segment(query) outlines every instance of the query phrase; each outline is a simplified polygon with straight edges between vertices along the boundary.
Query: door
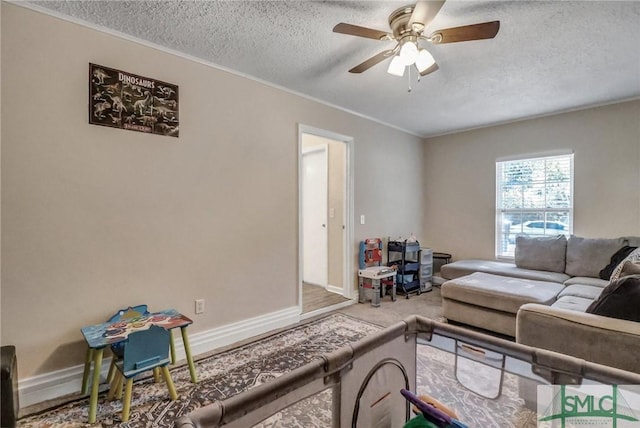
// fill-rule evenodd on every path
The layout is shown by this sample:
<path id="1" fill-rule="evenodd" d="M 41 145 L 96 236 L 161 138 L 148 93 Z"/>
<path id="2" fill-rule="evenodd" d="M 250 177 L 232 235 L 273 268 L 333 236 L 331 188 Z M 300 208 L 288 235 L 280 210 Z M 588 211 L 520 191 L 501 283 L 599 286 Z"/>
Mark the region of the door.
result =
<path id="1" fill-rule="evenodd" d="M 328 245 L 327 222 L 328 178 L 328 162 L 327 145 L 319 145 L 302 150 L 302 219 L 303 225 L 302 229 L 303 237 L 303 281 L 310 284 L 319 285 L 326 288 L 328 284 Z"/>

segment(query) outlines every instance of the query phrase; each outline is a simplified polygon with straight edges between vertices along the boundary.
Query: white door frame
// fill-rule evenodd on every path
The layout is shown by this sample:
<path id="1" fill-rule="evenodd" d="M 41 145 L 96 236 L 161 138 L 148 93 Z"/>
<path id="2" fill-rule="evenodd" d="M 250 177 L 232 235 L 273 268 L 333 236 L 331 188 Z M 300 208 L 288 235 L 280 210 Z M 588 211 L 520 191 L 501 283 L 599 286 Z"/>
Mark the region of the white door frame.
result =
<path id="1" fill-rule="evenodd" d="M 346 171 L 345 178 L 345 200 L 343 214 L 343 222 L 345 229 L 343 247 L 343 296 L 349 299 L 354 299 L 354 264 L 352 243 L 353 239 L 354 186 L 354 173 L 353 169 L 354 149 L 354 139 L 351 137 L 299 123 L 298 128 L 298 246 L 298 280 L 299 290 L 298 306 L 302 314 L 302 283 L 303 261 L 301 255 L 303 244 L 302 217 L 302 188 L 301 184 L 302 172 L 302 134 L 309 134 L 345 143 L 345 167 Z"/>

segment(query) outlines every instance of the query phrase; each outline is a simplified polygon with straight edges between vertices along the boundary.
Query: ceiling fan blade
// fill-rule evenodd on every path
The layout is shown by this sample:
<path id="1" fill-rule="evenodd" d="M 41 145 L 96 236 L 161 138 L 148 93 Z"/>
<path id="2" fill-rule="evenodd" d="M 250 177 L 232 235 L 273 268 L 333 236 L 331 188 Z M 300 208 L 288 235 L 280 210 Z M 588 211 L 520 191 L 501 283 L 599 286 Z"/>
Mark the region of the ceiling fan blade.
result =
<path id="1" fill-rule="evenodd" d="M 420 72 L 421 77 L 422 76 L 425 76 L 438 70 L 439 68 L 439 67 L 436 62 L 434 64 L 422 72 Z"/>
<path id="2" fill-rule="evenodd" d="M 333 28 L 333 32 L 367 38 L 379 40 L 390 38 L 390 34 L 386 32 L 378 30 L 368 28 L 345 23 L 339 23 Z"/>
<path id="3" fill-rule="evenodd" d="M 417 2 L 415 6 L 409 22 L 409 27 L 413 28 L 416 31 L 420 32 L 430 24 L 442 7 L 446 0 L 424 1 L 421 0 Z"/>
<path id="4" fill-rule="evenodd" d="M 491 39 L 495 37 L 500 27 L 500 21 L 492 21 L 483 23 L 464 26 L 439 30 L 430 35 L 430 39 L 432 43 L 438 44 L 487 39 Z"/>
<path id="5" fill-rule="evenodd" d="M 395 50 L 392 49 L 381 52 L 349 70 L 350 73 L 361 73 L 367 70 L 375 65 L 392 56 Z"/>

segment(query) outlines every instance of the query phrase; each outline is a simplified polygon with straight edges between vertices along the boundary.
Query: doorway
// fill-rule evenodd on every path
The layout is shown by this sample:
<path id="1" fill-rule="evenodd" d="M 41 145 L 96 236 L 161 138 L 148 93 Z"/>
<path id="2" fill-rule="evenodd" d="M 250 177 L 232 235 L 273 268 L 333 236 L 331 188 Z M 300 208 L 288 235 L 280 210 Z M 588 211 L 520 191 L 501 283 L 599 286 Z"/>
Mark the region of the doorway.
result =
<path id="1" fill-rule="evenodd" d="M 353 138 L 300 124 L 299 129 L 299 305 L 301 313 L 314 315 L 330 310 L 341 304 L 350 304 L 353 294 L 353 271 L 350 246 L 352 225 L 350 220 L 353 208 L 352 195 L 353 182 L 350 164 Z"/>
<path id="2" fill-rule="evenodd" d="M 307 284 L 325 288 L 329 286 L 328 279 L 328 229 L 327 225 L 328 185 L 328 144 L 324 143 L 308 146 L 303 144 L 301 153 L 302 161 L 302 175 L 301 179 L 302 191 L 303 255 L 303 282 Z"/>

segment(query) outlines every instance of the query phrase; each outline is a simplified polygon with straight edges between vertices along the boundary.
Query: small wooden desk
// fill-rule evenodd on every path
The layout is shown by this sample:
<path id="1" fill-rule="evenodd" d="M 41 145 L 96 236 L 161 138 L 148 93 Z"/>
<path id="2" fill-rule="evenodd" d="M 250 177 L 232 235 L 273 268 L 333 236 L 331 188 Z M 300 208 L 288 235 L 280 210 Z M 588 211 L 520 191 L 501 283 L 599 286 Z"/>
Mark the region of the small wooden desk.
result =
<path id="1" fill-rule="evenodd" d="M 192 382 L 196 383 L 197 379 L 188 339 L 186 328 L 194 321 L 173 309 L 169 309 L 146 315 L 118 321 L 98 324 L 81 328 L 81 331 L 88 346 L 83 376 L 82 393 L 86 395 L 91 362 L 93 361 L 94 368 L 90 398 L 89 423 L 95 423 L 96 417 L 97 405 L 101 366 L 104 348 L 113 344 L 125 341 L 131 332 L 148 329 L 152 325 L 157 325 L 169 330 L 180 328 Z M 171 363 L 174 364 L 176 360 L 173 342 L 173 338 L 171 334 Z"/>

